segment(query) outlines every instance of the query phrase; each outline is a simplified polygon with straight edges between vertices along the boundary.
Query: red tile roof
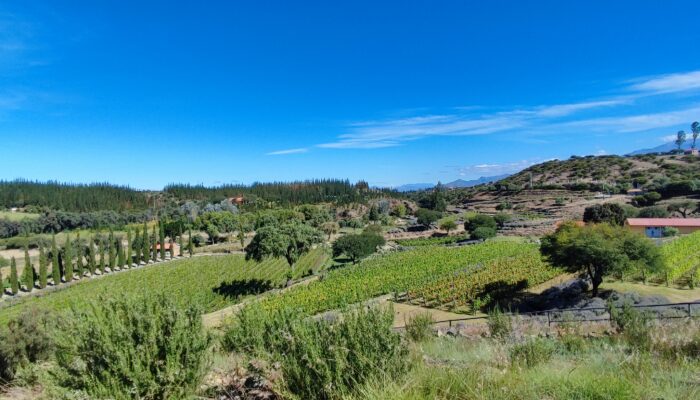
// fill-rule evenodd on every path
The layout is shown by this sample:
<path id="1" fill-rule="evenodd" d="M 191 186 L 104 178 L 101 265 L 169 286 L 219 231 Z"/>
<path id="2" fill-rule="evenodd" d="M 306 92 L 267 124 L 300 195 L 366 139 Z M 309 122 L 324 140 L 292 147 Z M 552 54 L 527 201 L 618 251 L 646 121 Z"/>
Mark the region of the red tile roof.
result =
<path id="1" fill-rule="evenodd" d="M 631 226 L 667 227 L 665 226 L 673 227 L 700 227 L 700 218 L 627 218 L 627 224 Z"/>

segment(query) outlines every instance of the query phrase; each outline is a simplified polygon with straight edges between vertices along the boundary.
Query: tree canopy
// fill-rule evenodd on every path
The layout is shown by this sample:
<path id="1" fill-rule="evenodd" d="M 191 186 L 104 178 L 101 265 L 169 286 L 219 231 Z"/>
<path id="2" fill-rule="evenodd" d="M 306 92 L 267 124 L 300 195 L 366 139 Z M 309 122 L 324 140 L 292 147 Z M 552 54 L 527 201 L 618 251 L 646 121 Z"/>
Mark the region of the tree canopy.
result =
<path id="1" fill-rule="evenodd" d="M 626 214 L 624 208 L 620 205 L 616 203 L 607 203 L 603 204 L 596 204 L 586 208 L 583 215 L 583 221 L 587 223 L 608 223 L 612 225 L 623 226 L 626 220 Z"/>
<path id="2" fill-rule="evenodd" d="M 290 222 L 279 225 L 268 225 L 264 226 L 257 231 L 255 236 L 245 249 L 246 253 L 246 259 L 251 260 L 261 261 L 268 257 L 277 258 L 284 258 L 292 268 L 299 258 L 310 250 L 314 244 L 323 242 L 323 234 L 315 228 L 296 222 Z"/>
<path id="3" fill-rule="evenodd" d="M 344 254 L 347 256 L 355 263 L 359 260 L 370 255 L 376 251 L 378 247 L 384 245 L 385 241 L 383 237 L 377 234 L 370 232 L 364 232 L 360 234 L 351 234 L 338 238 L 333 245 L 333 256 L 337 257 Z"/>

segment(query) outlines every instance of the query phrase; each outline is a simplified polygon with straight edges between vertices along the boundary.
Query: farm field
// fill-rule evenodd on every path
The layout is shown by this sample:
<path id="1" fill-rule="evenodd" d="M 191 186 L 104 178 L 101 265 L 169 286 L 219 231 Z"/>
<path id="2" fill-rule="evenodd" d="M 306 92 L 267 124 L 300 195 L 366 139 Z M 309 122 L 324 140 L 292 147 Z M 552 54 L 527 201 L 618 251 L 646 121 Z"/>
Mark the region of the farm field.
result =
<path id="1" fill-rule="evenodd" d="M 432 247 L 423 247 L 407 251 L 394 253 L 370 259 L 357 265 L 330 272 L 323 280 L 282 294 L 270 296 L 262 302 L 267 309 L 278 309 L 286 307 L 301 309 L 304 313 L 313 314 L 360 302 L 382 295 L 392 293 L 404 293 L 467 271 L 473 271 L 481 263 L 488 263 L 498 259 L 508 263 L 514 272 L 521 266 L 517 257 L 526 257 L 520 261 L 529 260 L 537 254 L 536 245 L 505 242 L 487 242 L 483 244 L 458 248 Z M 556 275 L 555 271 L 543 263 L 537 266 L 547 272 L 539 276 L 541 282 L 528 282 L 528 284 L 537 284 Z M 497 275 L 488 275 L 494 283 L 500 280 Z"/>
<path id="2" fill-rule="evenodd" d="M 0 324 L 4 324 L 13 317 L 30 307 L 59 311 L 68 309 L 72 305 L 83 307 L 99 300 L 100 296 L 112 297 L 118 295 L 128 296 L 146 292 L 166 292 L 177 302 L 182 304 L 194 303 L 202 307 L 205 312 L 213 311 L 238 302 L 242 297 L 284 285 L 289 267 L 285 260 L 269 259 L 259 263 L 245 260 L 240 254 L 227 256 L 205 256 L 179 260 L 121 273 L 93 280 L 87 280 L 45 296 L 29 297 L 21 300 L 16 304 L 0 309 Z M 324 248 L 318 248 L 301 258 L 295 268 L 295 279 L 307 274 L 310 268 L 316 270 L 324 267 L 329 257 Z"/>

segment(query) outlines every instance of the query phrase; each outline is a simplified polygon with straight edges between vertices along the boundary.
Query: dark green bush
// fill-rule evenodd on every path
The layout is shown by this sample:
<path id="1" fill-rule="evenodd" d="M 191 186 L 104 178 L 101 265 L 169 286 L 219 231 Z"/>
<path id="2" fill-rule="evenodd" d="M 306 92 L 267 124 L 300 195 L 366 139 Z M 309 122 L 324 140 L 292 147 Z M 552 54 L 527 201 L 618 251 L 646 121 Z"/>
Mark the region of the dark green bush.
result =
<path id="1" fill-rule="evenodd" d="M 176 306 L 163 294 L 132 298 L 102 299 L 88 310 L 74 310 L 61 328 L 56 355 L 57 364 L 53 372 L 60 386 L 85 393 L 92 398 L 105 399 L 176 399 L 187 398 L 196 390 L 205 372 L 210 338 L 203 328 L 200 310 L 193 306 L 183 309 Z"/>
<path id="2" fill-rule="evenodd" d="M 621 309 L 616 307 L 609 306 L 609 311 L 614 325 L 618 330 L 629 345 L 633 348 L 640 350 L 650 350 L 652 343 L 650 332 L 650 318 L 648 314 L 637 310 L 628 303 L 625 303 Z"/>
<path id="3" fill-rule="evenodd" d="M 489 227 L 481 226 L 472 231 L 470 237 L 474 240 L 485 240 L 496 236 L 496 229 L 491 227 Z"/>
<path id="4" fill-rule="evenodd" d="M 5 331 L 0 331 L 0 381 L 8 381 L 13 379 L 18 368 L 48 358 L 52 348 L 52 342 L 50 334 L 52 324 L 46 313 L 32 308 L 20 314 L 17 318 L 10 321 Z"/>

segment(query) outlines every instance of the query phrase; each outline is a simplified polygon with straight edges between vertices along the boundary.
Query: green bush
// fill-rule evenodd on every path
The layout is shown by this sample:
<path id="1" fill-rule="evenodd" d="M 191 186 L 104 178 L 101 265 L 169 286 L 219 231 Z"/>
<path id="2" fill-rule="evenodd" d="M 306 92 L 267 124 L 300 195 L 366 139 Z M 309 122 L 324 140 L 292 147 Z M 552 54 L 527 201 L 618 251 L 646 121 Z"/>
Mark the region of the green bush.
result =
<path id="1" fill-rule="evenodd" d="M 478 240 L 485 240 L 496 236 L 496 229 L 491 227 L 481 226 L 471 231 L 471 239 Z"/>
<path id="2" fill-rule="evenodd" d="M 27 310 L 8 323 L 6 331 L 0 331 L 0 381 L 13 379 L 18 369 L 32 363 L 46 359 L 50 354 L 52 347 L 52 341 L 49 333 L 52 327 L 51 321 L 46 314 L 33 308 Z"/>
<path id="3" fill-rule="evenodd" d="M 407 367 L 407 349 L 403 346 L 400 336 L 391 329 L 393 322 L 393 311 L 374 308 L 346 312 L 335 322 L 300 317 L 290 310 L 268 313 L 258 306 L 249 306 L 243 310 L 226 330 L 222 343 L 225 349 L 247 352 L 253 357 L 268 356 L 275 362 L 279 362 L 286 387 L 293 394 L 304 399 L 336 399 L 353 392 L 356 387 L 376 378 L 385 377 L 392 379 L 404 373 Z"/>
<path id="4" fill-rule="evenodd" d="M 502 311 L 498 306 L 488 312 L 488 324 L 490 333 L 492 337 L 502 340 L 506 338 L 511 334 L 512 330 L 512 322 L 510 317 Z"/>
<path id="5" fill-rule="evenodd" d="M 552 340 L 540 338 L 534 338 L 523 343 L 514 345 L 510 350 L 510 355 L 511 361 L 514 365 L 518 365 L 532 367 L 550 360 L 556 350 L 556 345 Z"/>
<path id="6" fill-rule="evenodd" d="M 417 314 L 411 317 L 406 324 L 405 328 L 407 337 L 414 342 L 421 342 L 432 336 L 432 328 L 433 320 L 432 315 L 426 312 Z"/>
<path id="7" fill-rule="evenodd" d="M 638 311 L 628 303 L 625 303 L 621 309 L 613 306 L 609 306 L 609 311 L 614 325 L 618 330 L 629 345 L 633 348 L 640 350 L 650 350 L 652 342 L 650 331 L 650 318 L 648 313 Z"/>
<path id="8" fill-rule="evenodd" d="M 203 328 L 200 310 L 193 306 L 183 309 L 177 308 L 165 294 L 138 297 L 111 299 L 102 299 L 87 310 L 74 309 L 61 328 L 56 355 L 57 364 L 52 372 L 61 387 L 85 393 L 91 398 L 128 399 L 180 399 L 189 397 L 197 388 L 204 374 L 207 363 L 210 338 Z"/>

